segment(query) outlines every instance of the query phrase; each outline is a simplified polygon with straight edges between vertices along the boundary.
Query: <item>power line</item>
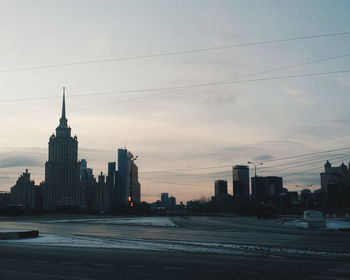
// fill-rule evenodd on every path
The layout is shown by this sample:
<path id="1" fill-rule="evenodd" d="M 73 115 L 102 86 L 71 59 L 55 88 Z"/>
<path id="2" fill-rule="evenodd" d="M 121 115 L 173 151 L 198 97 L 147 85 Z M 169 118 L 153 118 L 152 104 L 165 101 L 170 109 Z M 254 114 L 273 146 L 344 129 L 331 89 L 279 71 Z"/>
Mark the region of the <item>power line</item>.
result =
<path id="1" fill-rule="evenodd" d="M 151 58 L 158 57 L 178 55 L 185 54 L 190 54 L 204 52 L 219 50 L 251 46 L 262 45 L 292 41 L 330 37 L 349 35 L 350 31 L 344 32 L 330 33 L 314 35 L 294 37 L 278 39 L 235 44 L 228 45 L 224 46 L 203 48 L 194 49 L 177 51 L 172 51 L 159 53 L 134 56 L 121 57 L 102 59 L 91 60 L 75 62 L 70 63 L 52 64 L 33 66 L 23 67 L 8 69 L 0 70 L 0 73 L 5 73 L 23 71 L 39 70 L 42 69 L 57 68 L 69 66 L 74 66 L 92 64 L 112 62 L 132 60 Z"/>
<path id="2" fill-rule="evenodd" d="M 296 165 L 294 165 L 283 168 L 279 170 L 264 170 L 260 172 L 269 173 L 275 172 L 273 173 L 279 173 L 289 169 L 292 169 L 307 166 L 318 164 L 319 164 L 325 161 L 323 160 L 321 161 L 314 162 L 310 163 L 307 163 L 294 166 Z M 331 160 L 338 159 L 342 159 L 344 160 L 350 157 L 350 155 L 348 154 L 346 155 L 339 156 L 335 157 L 329 159 Z"/>
<path id="3" fill-rule="evenodd" d="M 262 161 L 263 163 L 277 161 L 292 159 L 303 157 L 311 156 L 320 154 L 324 153 L 328 153 L 338 151 L 349 149 L 350 149 L 350 147 L 344 147 L 342 148 L 337 149 L 322 151 L 323 152 L 318 152 L 306 154 L 299 155 L 286 157 L 281 158 L 273 159 Z"/>
<path id="4" fill-rule="evenodd" d="M 340 148 L 331 150 L 327 150 L 318 152 L 303 154 L 294 156 L 290 156 L 282 158 L 273 159 L 264 161 L 260 161 L 264 163 L 266 162 L 270 162 L 284 160 L 293 159 L 310 156 L 317 155 L 339 151 L 350 149 L 350 147 L 342 147 L 344 148 Z M 228 165 L 212 166 L 195 168 L 177 169 L 168 170 L 150 171 L 143 172 L 143 173 L 147 173 L 168 172 L 187 171 L 202 170 L 217 169 L 227 167 L 233 167 L 234 164 L 230 164 Z"/>
<path id="5" fill-rule="evenodd" d="M 297 175 L 306 173 L 312 171 L 318 170 L 323 167 L 316 167 L 318 168 L 314 168 L 306 170 L 299 172 L 294 173 L 285 175 L 282 177 L 289 177 Z M 338 164 L 344 160 L 340 160 L 342 161 L 338 161 L 334 164 Z"/>
<path id="6" fill-rule="evenodd" d="M 350 57 L 350 52 L 345 54 L 322 58 L 314 60 L 306 61 L 301 63 L 283 66 L 279 67 L 252 73 L 238 76 L 232 78 L 216 81 L 210 83 L 202 84 L 195 84 L 192 86 L 198 86 L 214 84 L 215 85 L 219 83 L 225 83 L 238 80 L 238 79 L 250 77 L 269 73 L 298 67 L 332 60 L 346 57 Z M 107 95 L 111 95 L 127 93 L 133 93 L 146 92 L 158 90 L 164 90 L 164 88 L 151 88 L 149 89 L 144 89 L 113 91 L 100 92 L 81 94 L 72 94 L 68 96 L 71 97 L 95 96 Z M 6 99 L 0 100 L 0 102 L 6 102 L 27 101 L 49 99 L 62 98 L 58 94 L 57 96 L 33 97 L 17 99 Z M 184 86 L 180 87 L 183 88 Z"/>
<path id="7" fill-rule="evenodd" d="M 264 81 L 273 80 L 278 80 L 290 78 L 294 78 L 309 77 L 314 76 L 335 74 L 346 73 L 350 73 L 350 70 L 341 70 L 337 71 L 321 72 L 311 73 L 307 73 L 295 75 L 291 75 L 271 77 L 257 79 L 243 80 L 234 81 L 218 82 L 202 84 L 183 86 L 179 86 L 159 88 L 142 89 L 138 90 L 120 91 L 120 93 L 125 92 L 123 93 L 132 92 L 141 92 L 158 91 L 181 90 L 189 89 L 194 88 L 208 87 L 221 85 L 232 84 L 244 83 Z M 159 92 L 161 93 L 156 93 L 148 95 L 141 96 L 130 99 L 121 100 L 114 102 L 105 103 L 103 104 L 90 106 L 81 108 L 72 112 L 87 110 L 121 103 L 125 103 L 138 100 L 156 96 L 160 96 L 169 93 Z M 83 94 L 79 96 L 83 96 L 94 95 L 90 94 L 83 95 Z M 99 94 L 93 94 L 96 95 L 101 95 Z"/>
<path id="8" fill-rule="evenodd" d="M 335 157 L 344 156 L 344 154 L 329 154 L 325 153 L 327 154 L 323 154 L 312 156 L 308 157 L 310 158 L 300 159 L 296 158 L 286 162 L 280 163 L 276 163 L 272 165 L 268 165 L 269 163 L 266 164 L 269 166 L 263 166 L 259 167 L 259 170 L 263 170 L 264 171 L 267 169 L 272 169 L 277 167 L 290 166 L 292 165 L 293 166 L 296 164 L 311 162 L 311 163 L 314 162 L 314 161 L 322 158 L 322 161 L 328 160 L 332 160 Z"/>

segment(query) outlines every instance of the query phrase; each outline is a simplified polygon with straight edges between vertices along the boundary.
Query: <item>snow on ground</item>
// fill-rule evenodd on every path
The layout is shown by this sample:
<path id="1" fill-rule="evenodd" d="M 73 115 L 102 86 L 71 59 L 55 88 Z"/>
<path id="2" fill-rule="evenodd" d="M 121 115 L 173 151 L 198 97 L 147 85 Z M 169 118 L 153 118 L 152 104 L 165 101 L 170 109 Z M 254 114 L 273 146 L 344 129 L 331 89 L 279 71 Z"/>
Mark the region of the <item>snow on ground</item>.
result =
<path id="1" fill-rule="evenodd" d="M 167 217 L 129 217 L 127 218 L 108 218 L 86 219 L 72 219 L 60 220 L 56 220 L 46 221 L 49 223 L 81 223 L 98 224 L 121 225 L 145 226 L 164 227 L 175 227 L 176 225 L 171 218 Z"/>
<path id="2" fill-rule="evenodd" d="M 348 219 L 339 219 L 329 218 L 331 219 L 326 219 L 326 225 L 327 229 L 350 229 L 350 220 Z M 295 227 L 300 228 L 308 228 L 308 224 L 305 220 L 301 219 L 294 219 L 292 220 L 288 220 L 283 222 L 282 224 L 285 226 Z"/>
<path id="3" fill-rule="evenodd" d="M 103 248 L 124 249 L 135 249 L 153 251 L 167 251 L 180 252 L 199 253 L 222 254 L 255 255 L 261 255 L 265 256 L 272 255 L 291 255 L 333 258 L 350 258 L 350 252 L 321 251 L 306 249 L 271 247 L 255 245 L 226 244 L 220 243 L 191 242 L 187 241 L 152 240 L 142 239 L 115 239 L 88 237 L 44 234 L 37 238 L 14 240 L 0 240 L 0 243 L 12 243 L 32 245 L 43 246 L 55 246 L 78 247 Z"/>
<path id="4" fill-rule="evenodd" d="M 294 220 L 289 220 L 284 222 L 283 224 L 284 226 L 288 226 L 300 228 L 308 228 L 308 223 L 304 221 L 301 219 L 296 219 Z"/>
<path id="5" fill-rule="evenodd" d="M 346 219 L 348 220 L 329 219 L 327 219 L 327 228 L 330 229 L 340 229 L 345 228 L 350 229 L 350 220 Z"/>

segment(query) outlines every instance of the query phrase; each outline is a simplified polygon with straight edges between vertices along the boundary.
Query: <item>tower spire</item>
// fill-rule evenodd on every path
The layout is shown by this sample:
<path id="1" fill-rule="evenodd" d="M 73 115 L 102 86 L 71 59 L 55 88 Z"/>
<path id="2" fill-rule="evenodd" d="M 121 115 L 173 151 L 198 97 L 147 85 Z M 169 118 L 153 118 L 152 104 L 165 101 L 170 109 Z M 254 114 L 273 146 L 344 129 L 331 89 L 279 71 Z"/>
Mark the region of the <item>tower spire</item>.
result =
<path id="1" fill-rule="evenodd" d="M 66 112 L 65 105 L 65 87 L 63 87 L 63 93 L 62 110 L 62 114 L 60 120 L 60 127 L 65 127 L 69 126 L 67 124 Z"/>

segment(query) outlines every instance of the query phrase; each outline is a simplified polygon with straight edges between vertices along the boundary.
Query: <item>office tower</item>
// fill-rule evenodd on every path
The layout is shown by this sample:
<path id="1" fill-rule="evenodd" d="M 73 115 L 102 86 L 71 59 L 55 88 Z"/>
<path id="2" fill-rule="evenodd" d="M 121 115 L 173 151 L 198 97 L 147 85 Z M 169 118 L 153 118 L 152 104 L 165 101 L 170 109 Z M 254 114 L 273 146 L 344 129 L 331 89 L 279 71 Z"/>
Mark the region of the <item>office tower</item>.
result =
<path id="1" fill-rule="evenodd" d="M 233 168 L 232 172 L 233 178 L 233 195 L 235 196 L 244 197 L 248 197 L 249 195 L 249 167 L 244 165 L 234 165 Z"/>
<path id="2" fill-rule="evenodd" d="M 227 181 L 223 180 L 216 180 L 214 185 L 215 187 L 215 195 L 223 194 L 227 194 Z"/>
<path id="3" fill-rule="evenodd" d="M 78 162 L 78 143 L 77 136 L 71 137 L 71 129 L 68 125 L 66 116 L 65 99 L 65 93 L 63 90 L 62 112 L 58 127 L 56 129 L 56 134 L 52 134 L 49 139 L 48 160 L 45 165 L 45 184 L 43 185 L 44 207 L 46 209 L 53 209 L 59 207 L 84 207 L 84 195 L 81 186 L 79 185 L 80 177 L 80 162 Z"/>
<path id="4" fill-rule="evenodd" d="M 108 164 L 108 168 L 107 183 L 110 187 L 114 187 L 116 183 L 116 162 L 109 162 Z"/>
<path id="5" fill-rule="evenodd" d="M 118 198 L 119 203 L 124 203 L 128 201 L 131 196 L 134 202 L 140 202 L 141 198 L 141 188 L 140 184 L 138 180 L 138 169 L 135 163 L 135 159 L 131 152 L 126 149 L 118 149 L 118 170 L 117 174 Z"/>
<path id="6" fill-rule="evenodd" d="M 106 183 L 105 179 L 105 175 L 101 172 L 99 176 L 98 177 L 98 181 L 95 186 L 94 189 L 95 190 L 94 194 L 95 210 L 99 212 L 99 213 L 103 213 L 109 210 L 110 208 L 110 189 L 109 191 L 110 186 Z"/>
<path id="7" fill-rule="evenodd" d="M 283 187 L 283 181 L 282 177 L 274 176 L 267 176 L 265 177 L 261 176 L 251 177 L 252 189 L 252 195 L 255 201 L 258 202 L 271 202 L 281 194 Z"/>
<path id="8" fill-rule="evenodd" d="M 176 207 L 176 199 L 175 197 L 171 195 L 168 200 L 169 201 L 168 206 L 169 209 L 175 209 Z"/>
<path id="9" fill-rule="evenodd" d="M 131 164 L 131 168 L 132 172 L 131 176 L 132 180 L 132 193 L 133 201 L 137 203 L 140 203 L 141 201 L 141 186 L 138 180 L 138 168 L 134 161 L 132 161 Z"/>
<path id="10" fill-rule="evenodd" d="M 169 201 L 169 194 L 167 193 L 161 193 L 161 203 L 163 207 L 168 207 Z"/>
<path id="11" fill-rule="evenodd" d="M 81 159 L 80 164 L 80 182 L 83 183 L 89 183 L 93 181 L 94 179 L 93 173 L 93 169 L 87 167 L 87 161 L 85 159 Z"/>
<path id="12" fill-rule="evenodd" d="M 118 203 L 118 197 L 117 186 L 116 182 L 117 182 L 116 162 L 109 162 L 108 165 L 108 174 L 106 178 L 106 184 L 108 185 L 110 193 L 110 205 L 112 206 Z"/>
<path id="13" fill-rule="evenodd" d="M 225 180 L 216 180 L 214 184 L 215 188 L 215 194 L 212 198 L 212 203 L 215 210 L 220 211 L 232 211 L 232 196 L 228 194 L 227 189 L 227 181 Z"/>

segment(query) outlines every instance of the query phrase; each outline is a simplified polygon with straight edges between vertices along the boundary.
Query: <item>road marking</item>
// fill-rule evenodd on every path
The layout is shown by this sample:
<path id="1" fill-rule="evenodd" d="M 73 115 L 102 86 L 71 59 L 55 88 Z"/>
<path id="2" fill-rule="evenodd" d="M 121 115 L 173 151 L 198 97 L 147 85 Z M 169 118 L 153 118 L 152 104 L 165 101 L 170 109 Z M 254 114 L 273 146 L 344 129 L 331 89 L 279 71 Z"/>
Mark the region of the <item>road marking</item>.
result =
<path id="1" fill-rule="evenodd" d="M 184 268 L 180 267 L 164 267 L 164 269 L 169 270 L 184 270 Z"/>

